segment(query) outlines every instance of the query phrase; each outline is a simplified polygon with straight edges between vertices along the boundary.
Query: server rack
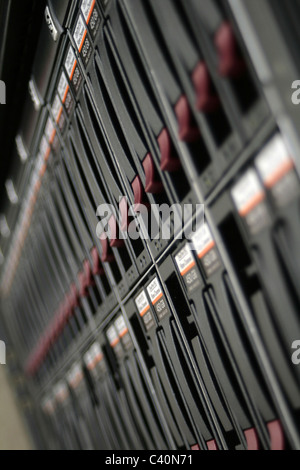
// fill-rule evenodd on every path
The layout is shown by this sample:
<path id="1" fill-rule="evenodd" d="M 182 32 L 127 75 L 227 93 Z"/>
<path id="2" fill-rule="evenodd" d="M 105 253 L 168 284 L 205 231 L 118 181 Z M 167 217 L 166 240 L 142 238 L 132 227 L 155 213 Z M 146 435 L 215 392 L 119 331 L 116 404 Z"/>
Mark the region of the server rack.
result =
<path id="1" fill-rule="evenodd" d="M 272 450 L 299 449 L 299 366 L 292 363 L 293 342 L 300 338 L 299 319 L 299 159 L 298 110 L 291 100 L 292 85 L 298 74 L 295 19 L 299 13 L 298 1 L 238 0 L 101 0 L 65 1 L 47 0 L 42 24 L 13 155 L 12 178 L 20 203 L 4 205 L 6 221 L 11 230 L 10 238 L 1 237 L 1 312 L 21 373 L 25 375 L 26 411 L 38 447 L 55 449 L 152 450 Z M 172 206 L 170 218 L 166 221 L 161 212 L 153 210 L 153 204 Z M 175 225 L 185 211 L 184 225 Z M 99 205 L 106 205 L 106 213 L 99 213 Z"/>

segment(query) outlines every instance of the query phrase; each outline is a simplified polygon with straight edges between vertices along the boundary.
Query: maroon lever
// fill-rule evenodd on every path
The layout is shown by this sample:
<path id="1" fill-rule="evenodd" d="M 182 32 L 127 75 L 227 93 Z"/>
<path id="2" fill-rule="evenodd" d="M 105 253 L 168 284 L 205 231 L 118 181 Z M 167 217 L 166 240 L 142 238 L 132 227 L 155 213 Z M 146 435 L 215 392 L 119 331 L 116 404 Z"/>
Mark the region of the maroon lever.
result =
<path id="1" fill-rule="evenodd" d="M 200 62 L 196 67 L 192 75 L 192 79 L 196 93 L 196 106 L 198 110 L 204 113 L 211 113 L 215 111 L 219 107 L 220 103 L 218 96 L 214 93 L 212 81 L 209 73 L 208 68 L 205 62 Z"/>

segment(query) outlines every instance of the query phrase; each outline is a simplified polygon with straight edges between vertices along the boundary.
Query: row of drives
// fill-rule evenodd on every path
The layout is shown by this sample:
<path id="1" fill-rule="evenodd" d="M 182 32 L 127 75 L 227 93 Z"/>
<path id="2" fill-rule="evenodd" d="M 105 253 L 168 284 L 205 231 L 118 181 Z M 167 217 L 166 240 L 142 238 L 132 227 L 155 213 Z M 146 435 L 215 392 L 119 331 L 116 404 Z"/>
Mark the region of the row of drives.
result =
<path id="1" fill-rule="evenodd" d="M 282 449 L 299 446 L 299 369 L 291 363 L 291 346 L 300 336 L 299 181 L 293 158 L 293 151 L 278 130 L 264 98 L 226 1 L 174 0 L 86 0 L 75 2 L 49 0 L 30 85 L 30 94 L 15 148 L 23 162 L 14 183 L 22 206 L 7 213 L 8 224 L 17 226 L 7 246 L 2 247 L 7 261 L 1 273 L 1 287 L 11 335 L 40 405 L 42 428 L 49 448 L 86 449 L 186 449 L 201 450 L 242 449 Z M 177 204 L 167 224 L 171 239 L 162 239 L 160 212 L 151 218 L 150 204 Z M 105 222 L 95 213 L 101 204 L 110 204 L 114 209 Z M 186 209 L 185 227 L 176 228 L 175 220 Z M 146 235 L 154 226 L 158 236 L 151 240 Z M 126 232 L 136 232 L 137 238 L 121 237 Z M 205 222 L 199 225 L 203 208 L 205 202 Z M 143 206 L 151 221 L 141 215 Z"/>

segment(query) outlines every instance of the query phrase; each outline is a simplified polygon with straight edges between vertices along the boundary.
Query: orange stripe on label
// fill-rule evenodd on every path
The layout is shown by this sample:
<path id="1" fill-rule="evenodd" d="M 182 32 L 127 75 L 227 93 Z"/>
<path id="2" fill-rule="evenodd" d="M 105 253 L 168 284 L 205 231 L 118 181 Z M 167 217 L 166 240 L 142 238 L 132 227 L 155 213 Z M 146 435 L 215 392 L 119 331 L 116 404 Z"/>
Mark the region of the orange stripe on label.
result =
<path id="1" fill-rule="evenodd" d="M 65 103 L 69 89 L 69 85 L 67 85 L 65 93 L 63 100 L 63 103 Z"/>
<path id="2" fill-rule="evenodd" d="M 41 178 L 42 177 L 43 177 L 46 171 L 47 167 L 47 166 L 48 165 L 44 164 L 41 169 L 39 174 Z"/>
<path id="3" fill-rule="evenodd" d="M 51 151 L 50 147 L 49 146 L 46 152 L 44 157 L 44 161 L 47 162 L 49 158 Z"/>
<path id="4" fill-rule="evenodd" d="M 103 354 L 99 354 L 95 357 L 94 361 L 94 365 L 96 365 L 100 362 L 101 362 L 103 358 Z"/>
<path id="5" fill-rule="evenodd" d="M 181 273 L 182 277 L 183 276 L 189 272 L 196 264 L 195 261 L 192 261 Z"/>
<path id="6" fill-rule="evenodd" d="M 163 293 L 160 293 L 152 303 L 154 305 L 163 297 Z"/>
<path id="7" fill-rule="evenodd" d="M 81 52 L 87 33 L 87 30 L 85 30 L 82 40 L 82 41 L 79 48 L 79 52 Z"/>
<path id="8" fill-rule="evenodd" d="M 40 191 L 41 185 L 41 181 L 38 181 L 35 185 L 34 189 L 35 193 L 38 193 Z"/>
<path id="9" fill-rule="evenodd" d="M 198 252 L 198 257 L 201 259 L 213 248 L 215 247 L 215 243 L 216 242 L 212 241 L 199 253 Z"/>
<path id="10" fill-rule="evenodd" d="M 87 24 L 89 24 L 90 19 L 96 2 L 96 0 L 93 0 L 93 2 L 87 19 Z"/>
<path id="11" fill-rule="evenodd" d="M 52 144 L 56 135 L 56 130 L 54 129 L 51 136 L 50 140 L 50 144 Z"/>
<path id="12" fill-rule="evenodd" d="M 293 160 L 289 160 L 284 162 L 283 162 L 281 166 L 269 177 L 265 180 L 265 185 L 268 189 L 272 187 L 294 168 L 294 164 Z"/>
<path id="13" fill-rule="evenodd" d="M 147 313 L 150 308 L 150 306 L 147 306 L 140 314 L 141 318 L 142 317 Z"/>
<path id="14" fill-rule="evenodd" d="M 117 338 L 111 343 L 110 344 L 113 349 L 120 341 L 119 338 Z"/>
<path id="15" fill-rule="evenodd" d="M 56 121 L 58 124 L 61 117 L 63 110 L 63 108 L 62 105 L 58 114 L 58 116 Z"/>
<path id="16" fill-rule="evenodd" d="M 72 71 L 70 76 L 70 80 L 72 80 L 77 64 L 77 61 L 75 60 Z"/>
<path id="17" fill-rule="evenodd" d="M 128 329 L 126 328 L 124 331 L 119 334 L 119 337 L 122 338 L 128 333 Z"/>
<path id="18" fill-rule="evenodd" d="M 259 204 L 265 199 L 265 193 L 262 191 L 252 198 L 250 202 L 245 205 L 239 212 L 240 216 L 244 217 L 250 212 Z"/>

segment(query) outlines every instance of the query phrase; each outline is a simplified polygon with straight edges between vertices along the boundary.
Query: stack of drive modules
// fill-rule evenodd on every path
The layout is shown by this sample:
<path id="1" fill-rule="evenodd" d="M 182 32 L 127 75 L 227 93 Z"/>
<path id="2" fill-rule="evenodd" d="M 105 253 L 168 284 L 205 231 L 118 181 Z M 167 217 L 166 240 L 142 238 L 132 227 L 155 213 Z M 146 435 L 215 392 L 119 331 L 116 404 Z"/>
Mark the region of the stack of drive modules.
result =
<path id="1" fill-rule="evenodd" d="M 300 450 L 300 330 L 300 110 L 294 100 L 299 74 L 299 0 L 50 0 L 36 2 L 41 10 L 38 23 L 30 26 L 39 30 L 19 113 L 18 128 L 4 157 L 11 162 L 6 184 L 1 188 L 0 247 L 1 318 L 12 352 L 7 365 L 22 377 L 19 394 L 38 449 L 128 450 Z"/>

